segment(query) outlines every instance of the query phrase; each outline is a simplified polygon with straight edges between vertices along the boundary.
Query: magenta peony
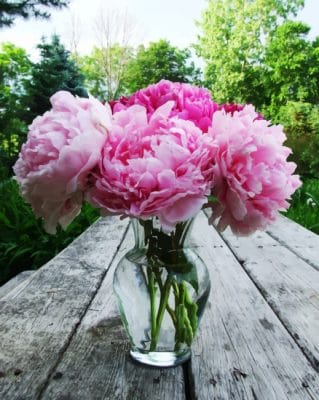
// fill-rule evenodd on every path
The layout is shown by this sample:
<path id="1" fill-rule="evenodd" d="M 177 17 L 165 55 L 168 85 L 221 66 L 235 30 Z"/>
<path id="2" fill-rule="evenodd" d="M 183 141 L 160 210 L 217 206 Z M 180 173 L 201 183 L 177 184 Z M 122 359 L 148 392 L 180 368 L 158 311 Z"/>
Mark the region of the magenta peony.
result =
<path id="1" fill-rule="evenodd" d="M 20 185 L 21 191 L 26 201 L 30 203 L 36 215 L 43 218 L 46 231 L 50 233 L 55 233 L 57 224 L 66 227 L 82 209 L 83 193 L 86 188 L 88 175 L 93 167 L 99 162 L 101 155 L 101 150 L 105 142 L 111 122 L 111 111 L 109 106 L 104 106 L 94 98 L 86 99 L 76 98 L 67 92 L 60 91 L 51 97 L 52 110 L 47 112 L 42 116 L 35 119 L 30 127 L 27 141 L 23 146 L 18 159 L 14 167 L 16 178 Z"/>
<path id="2" fill-rule="evenodd" d="M 218 220 L 218 229 L 230 226 L 234 233 L 245 235 L 264 228 L 269 222 L 274 221 L 279 211 L 287 209 L 290 196 L 300 185 L 299 176 L 293 175 L 296 165 L 286 160 L 291 151 L 283 145 L 285 137 L 281 126 L 271 126 L 251 105 L 225 104 L 219 106 L 213 102 L 207 90 L 187 84 L 163 80 L 117 102 L 112 102 L 113 116 L 109 105 L 104 106 L 94 98 L 86 99 L 76 98 L 67 92 L 58 92 L 51 98 L 52 110 L 35 119 L 30 128 L 27 142 L 23 146 L 14 170 L 23 196 L 31 205 L 36 215 L 43 218 L 46 232 L 54 233 L 58 224 L 65 228 L 80 211 L 84 198 L 100 209 L 103 214 L 122 214 L 142 219 L 157 216 L 165 231 L 171 231 L 177 223 L 192 218 L 202 207 L 211 206 L 213 211 L 211 221 Z M 219 201 L 207 204 L 209 195 L 214 196 Z"/>
<path id="3" fill-rule="evenodd" d="M 223 110 L 227 113 L 229 113 L 232 115 L 237 111 L 242 111 L 246 105 L 233 103 L 225 103 L 218 106 L 218 110 Z M 254 119 L 264 119 L 264 118 L 261 113 L 256 113 L 256 118 Z"/>
<path id="4" fill-rule="evenodd" d="M 295 163 L 287 162 L 287 156 L 291 153 L 290 149 L 282 145 L 286 138 L 280 126 L 270 126 L 269 121 L 258 119 L 253 106 L 245 106 L 241 111 L 237 111 L 232 114 L 224 111 L 218 111 L 214 114 L 212 126 L 208 133 L 213 139 L 218 149 L 215 155 L 214 176 L 214 187 L 212 193 L 220 201 L 213 205 L 213 211 L 212 220 L 219 219 L 218 228 L 222 230 L 229 225 L 235 234 L 247 235 L 258 229 L 263 229 L 270 222 L 275 220 L 279 210 L 284 210 L 288 208 L 287 200 L 301 183 L 298 176 L 292 175 L 296 167 Z"/>
<path id="5" fill-rule="evenodd" d="M 184 83 L 174 83 L 167 80 L 162 80 L 156 84 L 151 85 L 144 89 L 138 91 L 128 98 L 124 97 L 117 102 L 110 102 L 114 113 L 136 104 L 146 107 L 148 116 L 149 117 L 153 114 L 155 110 L 164 104 L 168 101 L 173 101 L 174 103 L 170 116 L 177 116 L 182 119 L 191 121 L 205 133 L 211 124 L 213 114 L 218 108 L 217 103 L 213 102 L 208 90 Z"/>
<path id="6" fill-rule="evenodd" d="M 148 122 L 146 108 L 138 105 L 132 106 L 113 115 L 113 125 L 103 149 L 103 154 L 96 177 L 95 185 L 89 192 L 88 198 L 93 205 L 102 209 L 107 213 L 124 214 L 140 218 L 147 218 L 151 216 L 157 216 L 165 231 L 171 231 L 176 224 L 192 217 L 199 211 L 207 200 L 206 196 L 211 191 L 212 177 L 213 155 L 215 150 L 212 144 L 212 139 L 207 135 L 203 135 L 201 130 L 191 122 L 169 116 L 175 104 L 172 100 L 156 110 Z"/>

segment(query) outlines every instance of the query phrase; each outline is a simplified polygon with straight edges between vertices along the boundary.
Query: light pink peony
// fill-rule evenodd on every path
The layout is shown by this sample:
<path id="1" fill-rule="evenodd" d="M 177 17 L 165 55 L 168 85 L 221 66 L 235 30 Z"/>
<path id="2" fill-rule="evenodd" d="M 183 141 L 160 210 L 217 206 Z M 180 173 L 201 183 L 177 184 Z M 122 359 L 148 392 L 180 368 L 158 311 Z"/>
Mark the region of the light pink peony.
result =
<path id="1" fill-rule="evenodd" d="M 42 116 L 35 119 L 30 127 L 27 141 L 23 146 L 18 159 L 14 167 L 16 178 L 20 185 L 21 191 L 26 201 L 30 203 L 36 215 L 43 218 L 46 231 L 54 234 L 58 223 L 64 228 L 80 213 L 83 200 L 83 192 L 86 188 L 88 175 L 94 166 L 99 162 L 101 155 L 101 150 L 105 142 L 111 122 L 111 111 L 109 106 L 104 106 L 94 98 L 87 99 L 74 97 L 68 92 L 60 91 L 51 97 L 52 110 L 47 112 Z"/>
<path id="2" fill-rule="evenodd" d="M 218 227 L 221 231 L 229 225 L 235 234 L 247 235 L 258 229 L 263 229 L 270 222 L 275 220 L 279 210 L 286 210 L 290 204 L 286 201 L 301 184 L 298 176 L 292 175 L 296 167 L 294 163 L 285 161 L 292 150 L 282 145 L 286 138 L 281 126 L 270 126 L 269 121 L 257 119 L 257 114 L 252 106 L 245 106 L 242 111 L 235 111 L 233 115 L 224 111 L 218 111 L 214 114 L 212 127 L 208 133 L 213 139 L 218 149 L 215 156 L 214 175 L 215 182 L 212 194 L 218 198 L 220 203 L 213 205 L 212 221 L 219 218 Z"/>
<path id="3" fill-rule="evenodd" d="M 113 119 L 113 125 L 103 150 L 103 156 L 96 177 L 95 187 L 90 189 L 88 198 L 93 205 L 103 209 L 105 213 L 124 214 L 140 218 L 146 218 L 157 215 L 164 230 L 169 231 L 173 229 L 176 223 L 187 220 L 196 214 L 207 200 L 206 195 L 210 193 L 212 178 L 212 163 L 214 150 L 211 138 L 206 135 L 190 121 L 186 121 L 176 118 L 169 118 L 174 102 L 167 102 L 154 113 L 148 123 L 147 116 L 147 110 L 143 106 L 136 105 L 114 114 Z"/>
<path id="4" fill-rule="evenodd" d="M 176 83 L 166 80 L 162 80 L 156 84 L 153 84 L 144 89 L 138 91 L 129 97 L 124 97 L 118 101 L 110 102 L 114 113 L 133 105 L 138 104 L 146 107 L 148 118 L 154 113 L 153 112 L 168 101 L 173 101 L 174 103 L 170 116 L 177 116 L 182 119 L 191 121 L 205 133 L 211 125 L 212 117 L 213 113 L 218 109 L 217 103 L 213 102 L 210 94 L 208 90 L 184 83 Z"/>

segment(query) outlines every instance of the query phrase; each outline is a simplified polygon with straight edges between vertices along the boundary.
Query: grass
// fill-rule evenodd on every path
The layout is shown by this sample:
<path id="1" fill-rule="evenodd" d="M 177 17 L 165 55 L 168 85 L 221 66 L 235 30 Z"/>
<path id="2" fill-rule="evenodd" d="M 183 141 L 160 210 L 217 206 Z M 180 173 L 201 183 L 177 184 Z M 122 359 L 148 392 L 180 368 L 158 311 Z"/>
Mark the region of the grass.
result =
<path id="1" fill-rule="evenodd" d="M 308 229 L 318 234 L 319 234 L 319 179 L 308 179 L 304 181 L 302 186 L 295 193 L 291 202 L 291 206 L 285 214 L 287 217 L 302 225 Z"/>
<path id="2" fill-rule="evenodd" d="M 24 202 L 20 195 L 17 183 L 11 178 L 0 183 L 0 285 L 23 270 L 39 268 L 58 253 L 69 244 L 80 234 L 97 219 L 99 214 L 97 210 L 86 204 L 85 205 L 82 212 L 70 225 L 65 231 L 59 229 L 56 235 L 48 235 L 43 229 L 41 220 L 36 218 L 33 213 L 31 207 Z"/>

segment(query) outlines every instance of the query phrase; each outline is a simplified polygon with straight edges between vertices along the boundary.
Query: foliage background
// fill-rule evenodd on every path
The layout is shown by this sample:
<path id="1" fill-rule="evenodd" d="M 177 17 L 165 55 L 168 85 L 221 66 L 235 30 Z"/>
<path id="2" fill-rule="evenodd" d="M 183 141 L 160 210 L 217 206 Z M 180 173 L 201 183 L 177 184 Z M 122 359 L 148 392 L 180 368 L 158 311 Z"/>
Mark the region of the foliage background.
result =
<path id="1" fill-rule="evenodd" d="M 21 144 L 26 140 L 28 126 L 36 115 L 42 114 L 50 108 L 49 97 L 60 88 L 85 97 L 90 93 L 104 102 L 127 95 L 162 78 L 205 86 L 211 90 L 213 98 L 219 102 L 253 103 L 262 114 L 274 122 L 283 124 L 287 135 L 287 145 L 293 149 L 291 160 L 296 162 L 304 184 L 293 197 L 287 216 L 319 234 L 319 38 L 309 39 L 309 25 L 291 19 L 303 5 L 303 0 L 257 0 L 253 2 L 238 0 L 208 0 L 201 18 L 197 23 L 200 33 L 194 48 L 203 61 L 203 71 L 195 64 L 190 48 L 180 48 L 163 39 L 146 45 L 132 46 L 129 41 L 131 30 L 122 24 L 121 40 L 111 31 L 115 21 L 126 21 L 115 14 L 101 17 L 97 25 L 100 39 L 97 44 L 88 54 L 79 55 L 74 37 L 73 53 L 68 51 L 57 34 L 50 38 L 43 38 L 38 45 L 39 57 L 37 62 L 32 61 L 24 49 L 9 43 L 2 44 L 0 51 L 0 259 L 0 284 L 24 269 L 38 268 L 66 246 L 98 217 L 97 212 L 86 204 L 82 213 L 66 231 L 59 231 L 55 237 L 44 233 L 41 222 L 35 218 L 30 207 L 20 197 L 16 183 L 12 178 L 12 167 L 18 155 Z M 6 1 L 0 1 L 0 17 L 4 15 L 2 11 Z M 68 3 L 53 0 L 61 5 Z"/>

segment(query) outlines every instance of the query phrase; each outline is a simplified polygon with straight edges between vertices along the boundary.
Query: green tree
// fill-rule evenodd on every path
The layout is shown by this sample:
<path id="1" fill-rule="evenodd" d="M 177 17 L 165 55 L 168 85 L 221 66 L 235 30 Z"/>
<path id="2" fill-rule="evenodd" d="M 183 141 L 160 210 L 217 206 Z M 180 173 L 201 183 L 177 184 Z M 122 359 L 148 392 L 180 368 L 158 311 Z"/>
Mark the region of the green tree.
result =
<path id="1" fill-rule="evenodd" d="M 42 39 L 42 43 L 38 45 L 41 55 L 40 62 L 33 65 L 31 73 L 31 79 L 27 82 L 26 89 L 27 93 L 25 98 L 26 110 L 25 119 L 28 124 L 38 115 L 42 114 L 51 107 L 49 99 L 57 90 L 65 90 L 70 92 L 75 95 L 84 97 L 88 95 L 84 87 L 84 77 L 80 72 L 78 67 L 71 58 L 69 53 L 61 43 L 58 35 L 53 35 L 49 43 Z"/>
<path id="2" fill-rule="evenodd" d="M 284 105 L 289 101 L 315 103 L 319 103 L 319 65 L 316 53 L 318 49 L 315 44 L 311 43 L 306 37 L 310 30 L 309 26 L 301 22 L 291 21 L 287 21 L 278 27 L 266 48 L 265 62 L 266 70 L 264 82 L 267 93 L 270 100 L 269 114 L 275 121 L 280 107 Z"/>
<path id="3" fill-rule="evenodd" d="M 298 173 L 305 177 L 311 177 L 319 179 L 319 107 L 318 105 L 302 102 L 292 102 L 288 101 L 286 105 L 280 107 L 277 117 L 278 122 L 282 123 L 287 136 L 286 145 L 292 149 L 293 153 L 290 157 L 297 165 Z"/>
<path id="4" fill-rule="evenodd" d="M 128 65 L 125 77 L 125 82 L 127 90 L 131 93 L 148 85 L 157 82 L 162 79 L 190 83 L 199 83 L 200 79 L 200 70 L 196 68 L 193 61 L 190 61 L 191 55 L 189 49 L 179 49 L 173 46 L 167 40 L 158 40 L 160 41 L 151 43 L 146 48 L 142 45 L 138 47 L 136 56 Z"/>
<path id="5" fill-rule="evenodd" d="M 24 83 L 30 77 L 31 63 L 24 49 L 15 46 L 11 43 L 3 43 L 0 52 L 0 150 L 1 156 L 0 177 L 2 178 L 11 174 L 11 167 L 15 160 L 21 144 L 25 137 L 26 130 L 26 126 L 21 120 L 24 109 L 22 100 L 25 94 L 24 87 Z"/>
<path id="6" fill-rule="evenodd" d="M 0 0 L 0 27 L 10 26 L 13 24 L 15 17 L 21 17 L 27 20 L 29 17 L 44 18 L 49 18 L 50 14 L 47 12 L 47 8 L 51 7 L 56 8 L 61 8 L 66 6 L 69 4 L 69 0 L 38 0 L 36 1 L 32 0 L 16 1 L 4 0 Z"/>
<path id="7" fill-rule="evenodd" d="M 85 77 L 85 83 L 90 93 L 101 100 L 108 100 L 115 99 L 124 94 L 125 90 L 124 83 L 124 79 L 126 67 L 129 61 L 132 57 L 132 49 L 129 47 L 123 47 L 118 44 L 114 44 L 111 46 L 99 48 L 95 47 L 92 49 L 91 54 L 82 57 L 78 57 L 78 63 L 82 72 Z"/>
<path id="8" fill-rule="evenodd" d="M 243 102 L 252 101 L 260 104 L 264 102 L 262 90 L 261 77 L 263 70 L 262 66 L 265 48 L 265 41 L 272 36 L 278 25 L 290 15 L 296 15 L 297 11 L 304 5 L 304 0 L 208 0 L 208 5 L 198 25 L 201 30 L 196 47 L 197 52 L 206 62 L 205 78 L 213 93 L 213 97 L 219 102 L 232 101 Z"/>
<path id="9" fill-rule="evenodd" d="M 318 35 L 312 43 L 312 49 L 313 63 L 310 72 L 312 76 L 316 83 L 317 91 L 316 89 L 317 96 L 315 102 L 319 103 L 318 97 L 319 95 L 319 37 Z"/>

